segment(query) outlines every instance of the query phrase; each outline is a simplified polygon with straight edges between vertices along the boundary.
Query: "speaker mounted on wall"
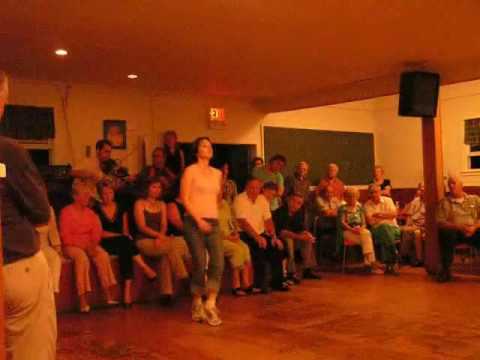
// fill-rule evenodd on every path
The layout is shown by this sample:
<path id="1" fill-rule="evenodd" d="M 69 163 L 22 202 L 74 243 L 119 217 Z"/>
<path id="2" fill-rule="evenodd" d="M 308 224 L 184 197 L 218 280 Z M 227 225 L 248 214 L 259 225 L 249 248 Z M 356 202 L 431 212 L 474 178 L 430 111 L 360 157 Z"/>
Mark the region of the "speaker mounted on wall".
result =
<path id="1" fill-rule="evenodd" d="M 405 72 L 401 74 L 400 85 L 399 116 L 423 117 L 435 117 L 437 112 L 438 97 L 440 81 L 440 76 L 436 73 L 416 71 L 411 72 Z"/>

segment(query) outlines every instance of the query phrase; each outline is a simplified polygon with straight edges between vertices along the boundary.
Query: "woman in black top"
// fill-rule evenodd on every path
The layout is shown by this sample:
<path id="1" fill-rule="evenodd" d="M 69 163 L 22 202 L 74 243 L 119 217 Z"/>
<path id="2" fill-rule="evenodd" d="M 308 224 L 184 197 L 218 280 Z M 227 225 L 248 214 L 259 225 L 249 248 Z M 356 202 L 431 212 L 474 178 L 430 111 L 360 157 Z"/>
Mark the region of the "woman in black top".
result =
<path id="1" fill-rule="evenodd" d="M 179 177 L 183 171 L 185 167 L 185 161 L 184 154 L 177 142 L 177 135 L 174 130 L 170 130 L 164 133 L 164 147 L 166 158 L 165 167 L 172 173 L 177 177 Z"/>
<path id="2" fill-rule="evenodd" d="M 125 279 L 124 290 L 124 304 L 129 308 L 132 302 L 131 291 L 131 286 L 133 275 L 133 261 L 137 264 L 147 277 L 152 280 L 156 278 L 157 274 L 150 266 L 145 263 L 129 233 L 128 225 L 127 212 L 123 209 L 114 201 L 115 195 L 112 184 L 108 182 L 101 182 L 98 186 L 98 193 L 103 201 L 96 206 L 95 211 L 99 217 L 101 222 L 103 231 L 100 245 L 111 255 L 118 255 L 120 271 L 122 278 Z"/>
<path id="3" fill-rule="evenodd" d="M 381 195 L 389 197 L 391 197 L 391 192 L 392 188 L 390 179 L 384 179 L 384 170 L 382 166 L 378 165 L 376 165 L 374 171 L 374 178 L 372 182 L 372 183 L 377 185 L 380 186 L 381 191 Z"/>

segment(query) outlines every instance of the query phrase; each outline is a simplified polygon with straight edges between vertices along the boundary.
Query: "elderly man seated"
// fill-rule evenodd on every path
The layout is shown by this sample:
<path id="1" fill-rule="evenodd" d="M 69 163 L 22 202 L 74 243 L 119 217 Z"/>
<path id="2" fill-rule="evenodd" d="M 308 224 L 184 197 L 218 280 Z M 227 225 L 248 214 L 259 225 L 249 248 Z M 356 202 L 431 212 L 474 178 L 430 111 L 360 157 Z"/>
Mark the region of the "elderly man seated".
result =
<path id="1" fill-rule="evenodd" d="M 437 276 L 438 282 L 445 282 L 452 280 L 450 269 L 453 259 L 454 247 L 458 244 L 465 243 L 480 249 L 480 196 L 466 194 L 463 190 L 463 185 L 461 180 L 457 177 L 451 176 L 448 180 L 448 184 L 449 194 L 439 202 L 437 213 L 437 218 L 439 229 L 439 241 L 441 257 L 441 269 Z"/>
<path id="2" fill-rule="evenodd" d="M 375 242 L 380 248 L 381 254 L 386 267 L 385 274 L 399 275 L 396 269 L 397 259 L 397 250 L 394 242 L 400 237 L 400 230 L 396 221 L 397 211 L 396 207 L 391 198 L 381 195 L 381 187 L 375 184 L 371 184 L 368 189 L 369 199 L 364 206 L 367 222 L 370 227 Z"/>
<path id="3" fill-rule="evenodd" d="M 423 266 L 423 243 L 425 232 L 425 214 L 424 191 L 424 186 L 422 182 L 418 186 L 416 196 L 404 209 L 403 213 L 406 218 L 406 225 L 401 227 L 402 235 L 401 239 L 400 254 L 402 259 L 410 261 L 413 266 Z"/>
<path id="4" fill-rule="evenodd" d="M 254 178 L 250 178 L 247 182 L 244 192 L 240 194 L 235 198 L 234 205 L 234 210 L 240 229 L 240 237 L 248 246 L 250 250 L 252 263 L 254 270 L 254 285 L 253 292 L 260 288 L 264 293 L 269 291 L 269 285 L 266 279 L 266 266 L 270 265 L 272 278 L 270 284 L 273 290 L 288 291 L 289 289 L 288 285 L 284 282 L 282 268 L 282 262 L 284 255 L 283 244 L 280 240 L 276 238 L 274 226 L 270 210 L 270 205 L 264 196 L 260 194 L 262 186 L 261 180 Z"/>
<path id="5" fill-rule="evenodd" d="M 332 186 L 327 186 L 321 190 L 315 201 L 315 205 L 317 217 L 316 224 L 316 235 L 319 239 L 317 244 L 319 256 L 326 258 L 333 258 L 336 251 L 335 247 L 335 243 L 337 236 L 337 212 L 341 204 L 341 200 L 336 197 Z"/>
<path id="6" fill-rule="evenodd" d="M 287 270 L 287 280 L 291 280 L 295 283 L 299 282 L 297 275 L 295 260 L 295 249 L 297 248 L 301 251 L 301 256 L 303 272 L 303 278 L 310 279 L 321 279 L 321 276 L 313 271 L 312 269 L 316 264 L 314 257 L 314 251 L 313 244 L 315 240 L 314 236 L 305 229 L 304 213 L 302 209 L 303 203 L 303 195 L 299 193 L 291 193 L 287 199 L 287 205 L 283 206 L 274 212 L 273 216 L 275 227 L 287 250 L 288 261 Z"/>

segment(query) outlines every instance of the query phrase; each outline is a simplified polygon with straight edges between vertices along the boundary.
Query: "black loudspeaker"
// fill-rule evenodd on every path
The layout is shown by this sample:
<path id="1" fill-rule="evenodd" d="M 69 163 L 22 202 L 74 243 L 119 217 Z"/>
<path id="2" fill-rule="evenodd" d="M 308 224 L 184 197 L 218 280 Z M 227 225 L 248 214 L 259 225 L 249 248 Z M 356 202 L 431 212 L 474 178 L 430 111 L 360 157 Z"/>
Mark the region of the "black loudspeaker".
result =
<path id="1" fill-rule="evenodd" d="M 414 72 L 406 72 L 401 74 L 400 85 L 399 116 L 429 117 L 435 117 L 437 112 L 438 94 L 439 90 L 440 78 L 439 74 L 435 73 L 423 72 L 416 71 Z"/>

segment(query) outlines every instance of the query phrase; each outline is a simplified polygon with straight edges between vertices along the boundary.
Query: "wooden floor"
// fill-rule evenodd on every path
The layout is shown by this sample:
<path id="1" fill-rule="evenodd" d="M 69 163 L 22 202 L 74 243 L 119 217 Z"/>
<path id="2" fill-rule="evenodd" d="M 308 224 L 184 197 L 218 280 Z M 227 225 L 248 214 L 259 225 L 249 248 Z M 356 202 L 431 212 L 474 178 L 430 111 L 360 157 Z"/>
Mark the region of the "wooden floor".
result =
<path id="1" fill-rule="evenodd" d="M 220 304 L 224 324 L 218 328 L 192 323 L 189 317 L 189 299 L 183 297 L 170 310 L 155 304 L 136 305 L 132 310 L 115 309 L 95 311 L 88 315 L 64 314 L 59 317 L 59 335 L 58 360 L 96 359 L 134 360 L 182 359 L 279 359 L 473 359 L 480 359 L 480 280 L 476 277 L 462 276 L 452 283 L 438 284 L 430 280 L 422 269 L 403 267 L 401 277 L 328 274 L 320 281 L 306 281 L 289 293 L 257 296 L 239 299 L 228 295 L 222 296 Z"/>

